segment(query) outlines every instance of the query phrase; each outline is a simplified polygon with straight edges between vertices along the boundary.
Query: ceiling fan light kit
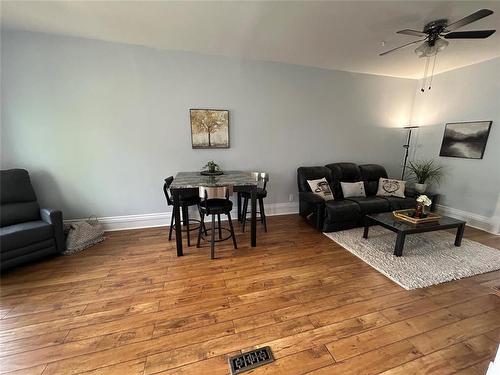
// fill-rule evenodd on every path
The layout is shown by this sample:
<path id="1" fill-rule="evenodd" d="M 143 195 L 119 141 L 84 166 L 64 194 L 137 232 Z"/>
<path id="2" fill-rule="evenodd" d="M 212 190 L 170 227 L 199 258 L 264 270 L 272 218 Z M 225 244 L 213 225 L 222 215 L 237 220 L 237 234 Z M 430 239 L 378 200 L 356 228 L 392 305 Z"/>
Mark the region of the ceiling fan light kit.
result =
<path id="1" fill-rule="evenodd" d="M 422 83 L 421 91 L 424 92 L 427 81 L 429 79 L 428 89 L 431 89 L 434 72 L 437 61 L 437 54 L 445 49 L 450 43 L 445 39 L 484 39 L 494 34 L 496 30 L 461 31 L 455 33 L 455 30 L 490 15 L 494 13 L 491 9 L 481 9 L 453 23 L 449 24 L 447 19 L 440 19 L 427 23 L 422 31 L 407 29 L 401 30 L 396 33 L 411 36 L 424 37 L 424 39 L 414 41 L 384 52 L 379 55 L 383 56 L 398 50 L 417 43 L 424 42 L 415 49 L 415 54 L 420 58 L 425 58 L 424 77 Z M 429 78 L 428 73 L 431 57 L 433 57 L 432 68 Z"/>
<path id="2" fill-rule="evenodd" d="M 432 46 L 427 42 L 425 42 L 421 45 L 415 49 L 415 53 L 416 53 L 418 57 L 430 57 L 435 55 L 445 49 L 449 44 L 449 42 L 443 39 L 438 39 Z"/>

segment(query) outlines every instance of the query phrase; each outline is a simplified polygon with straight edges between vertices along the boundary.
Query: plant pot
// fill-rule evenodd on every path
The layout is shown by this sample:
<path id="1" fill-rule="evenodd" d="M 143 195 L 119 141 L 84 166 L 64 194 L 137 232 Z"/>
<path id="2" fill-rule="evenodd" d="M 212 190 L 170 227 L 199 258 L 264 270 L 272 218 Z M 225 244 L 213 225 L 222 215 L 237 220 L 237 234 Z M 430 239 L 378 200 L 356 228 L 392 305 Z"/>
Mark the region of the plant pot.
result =
<path id="1" fill-rule="evenodd" d="M 427 184 L 426 183 L 422 184 L 418 183 L 415 183 L 415 190 L 419 193 L 423 193 L 425 192 L 427 188 Z"/>
<path id="2" fill-rule="evenodd" d="M 223 171 L 213 171 L 205 170 L 200 172 L 200 174 L 204 176 L 216 176 L 223 175 Z"/>

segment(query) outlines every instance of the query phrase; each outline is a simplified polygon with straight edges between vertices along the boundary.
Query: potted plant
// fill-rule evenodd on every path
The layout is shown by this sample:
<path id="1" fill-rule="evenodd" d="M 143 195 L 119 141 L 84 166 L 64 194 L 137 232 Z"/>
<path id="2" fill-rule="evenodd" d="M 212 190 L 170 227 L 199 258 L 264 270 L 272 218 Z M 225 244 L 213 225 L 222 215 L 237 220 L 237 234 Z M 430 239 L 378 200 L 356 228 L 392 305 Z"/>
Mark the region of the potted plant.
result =
<path id="1" fill-rule="evenodd" d="M 223 173 L 220 167 L 213 161 L 209 161 L 203 168 L 202 172 L 200 173 L 203 175 L 222 175 Z"/>
<path id="2" fill-rule="evenodd" d="M 434 163 L 434 160 L 421 160 L 419 161 L 413 161 L 409 163 L 409 169 L 411 173 L 414 177 L 416 181 L 415 186 L 415 190 L 420 193 L 422 193 L 426 191 L 428 183 L 432 182 L 439 183 L 444 174 L 443 167 Z"/>

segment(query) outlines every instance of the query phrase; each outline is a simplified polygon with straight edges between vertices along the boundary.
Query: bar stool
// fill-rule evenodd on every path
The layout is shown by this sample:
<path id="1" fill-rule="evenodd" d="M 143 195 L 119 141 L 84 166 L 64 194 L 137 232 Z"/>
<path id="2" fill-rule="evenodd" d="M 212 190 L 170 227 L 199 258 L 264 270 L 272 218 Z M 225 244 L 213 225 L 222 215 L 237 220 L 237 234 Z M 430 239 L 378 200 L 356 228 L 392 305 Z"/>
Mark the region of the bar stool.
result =
<path id="1" fill-rule="evenodd" d="M 204 227 L 200 220 L 194 219 L 190 219 L 188 211 L 190 206 L 197 206 L 199 213 L 200 211 L 200 205 L 201 200 L 197 193 L 198 192 L 191 193 L 193 192 L 183 192 L 180 197 L 180 206 L 182 214 L 182 222 L 185 227 L 182 231 L 187 233 L 187 245 L 191 247 L 190 240 L 190 232 L 198 230 L 200 227 Z M 173 206 L 173 201 L 169 191 L 170 186 L 174 179 L 173 175 L 164 180 L 163 190 L 165 195 L 168 206 Z M 175 224 L 175 220 L 173 212 L 172 213 L 168 239 L 170 242 L 172 238 L 173 228 Z M 199 223 L 194 227 L 190 227 L 190 222 Z"/>
<path id="2" fill-rule="evenodd" d="M 259 206 L 259 211 L 258 211 L 261 223 L 264 225 L 265 232 L 267 232 L 267 224 L 265 212 L 263 199 L 267 197 L 267 192 L 266 187 L 269 180 L 269 174 L 264 172 L 253 172 L 252 175 L 258 183 L 258 186 L 256 192 L 256 198 L 258 202 Z M 252 195 L 248 192 L 240 192 L 243 199 L 243 207 L 241 216 L 242 226 L 242 232 L 246 231 L 245 230 L 246 219 L 248 208 L 248 203 Z"/>
<path id="3" fill-rule="evenodd" d="M 199 229 L 197 247 L 200 247 L 200 243 L 203 236 L 204 220 L 205 216 L 212 216 L 211 228 L 209 229 L 211 236 L 210 245 L 211 243 L 211 259 L 215 259 L 215 242 L 220 242 L 232 238 L 234 249 L 237 249 L 237 245 L 231 218 L 231 212 L 233 203 L 228 199 L 233 193 L 233 185 L 226 185 L 228 186 L 206 187 L 199 187 L 199 197 L 201 198 L 200 209 L 201 224 Z M 229 226 L 229 230 L 221 227 L 221 222 L 220 217 L 221 213 L 227 215 Z M 228 231 L 230 235 L 222 239 L 222 230 Z M 217 214 L 218 226 L 215 226 L 215 217 Z M 215 239 L 215 231 L 218 230 L 218 240 Z M 207 231 L 205 228 L 205 236 Z"/>

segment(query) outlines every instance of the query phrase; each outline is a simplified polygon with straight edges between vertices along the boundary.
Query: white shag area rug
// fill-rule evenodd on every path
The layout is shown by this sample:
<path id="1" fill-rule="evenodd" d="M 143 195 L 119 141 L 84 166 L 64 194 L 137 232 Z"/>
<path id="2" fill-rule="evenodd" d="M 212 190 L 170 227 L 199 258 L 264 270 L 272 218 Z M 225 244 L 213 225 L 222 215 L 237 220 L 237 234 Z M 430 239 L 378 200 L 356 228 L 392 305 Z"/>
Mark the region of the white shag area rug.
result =
<path id="1" fill-rule="evenodd" d="M 464 238 L 460 247 L 454 246 L 455 235 L 445 231 L 439 231 L 407 235 L 405 241 L 402 257 L 397 257 L 393 255 L 396 238 L 396 233 L 379 226 L 371 226 L 367 240 L 362 238 L 363 228 L 357 228 L 343 231 L 324 234 L 328 237 L 407 290 L 426 287 L 453 280 L 493 271 L 500 269 L 500 251 L 471 240 Z"/>

